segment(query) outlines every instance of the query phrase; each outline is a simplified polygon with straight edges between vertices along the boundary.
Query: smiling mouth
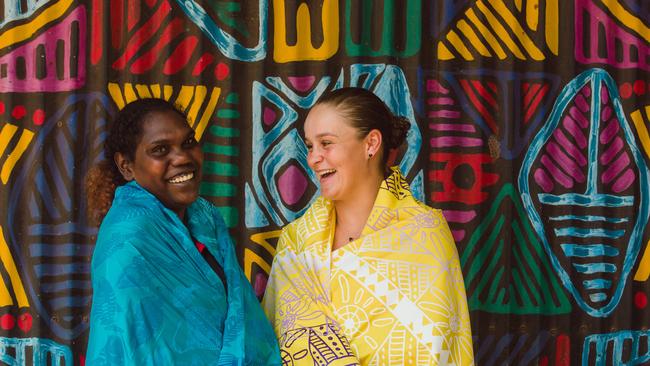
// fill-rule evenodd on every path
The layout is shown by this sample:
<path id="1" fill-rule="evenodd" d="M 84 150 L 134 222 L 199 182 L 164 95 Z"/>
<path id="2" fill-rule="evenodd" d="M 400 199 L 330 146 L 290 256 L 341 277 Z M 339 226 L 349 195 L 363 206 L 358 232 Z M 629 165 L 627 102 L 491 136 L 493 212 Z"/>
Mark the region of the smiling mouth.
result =
<path id="1" fill-rule="evenodd" d="M 336 170 L 334 169 L 327 169 L 329 170 L 324 170 L 319 172 L 318 174 L 320 179 L 326 178 L 330 176 L 335 173 L 336 173 Z"/>
<path id="2" fill-rule="evenodd" d="M 194 178 L 194 172 L 187 172 L 189 173 L 185 173 L 177 175 L 169 179 L 168 180 L 169 183 L 176 184 L 182 183 L 190 180 Z"/>

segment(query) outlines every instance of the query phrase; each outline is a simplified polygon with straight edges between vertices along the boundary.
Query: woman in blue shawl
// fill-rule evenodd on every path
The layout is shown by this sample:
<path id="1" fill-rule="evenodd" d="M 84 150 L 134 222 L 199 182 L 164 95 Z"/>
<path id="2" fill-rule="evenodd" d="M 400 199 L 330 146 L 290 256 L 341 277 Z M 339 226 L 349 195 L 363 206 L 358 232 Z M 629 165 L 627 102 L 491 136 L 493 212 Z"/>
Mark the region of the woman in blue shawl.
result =
<path id="1" fill-rule="evenodd" d="M 277 342 L 272 329 L 237 261 L 233 245 L 223 220 L 214 206 L 198 195 L 203 155 L 184 114 L 168 102 L 160 99 L 141 99 L 127 105 L 119 113 L 109 131 L 104 150 L 107 160 L 91 171 L 86 181 L 90 212 L 101 224 L 93 257 L 91 271 L 94 294 L 91 313 L 87 365 L 277 365 L 281 364 Z"/>

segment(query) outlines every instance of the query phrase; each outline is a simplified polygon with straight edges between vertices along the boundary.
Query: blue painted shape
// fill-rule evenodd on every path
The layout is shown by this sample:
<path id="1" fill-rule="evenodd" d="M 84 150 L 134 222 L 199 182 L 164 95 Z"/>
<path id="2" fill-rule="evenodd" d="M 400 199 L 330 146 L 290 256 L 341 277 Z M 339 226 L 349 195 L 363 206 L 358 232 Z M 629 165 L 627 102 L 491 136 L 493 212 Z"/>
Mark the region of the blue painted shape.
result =
<path id="1" fill-rule="evenodd" d="M 93 93 L 71 95 L 59 104 L 59 108 L 41 127 L 15 171 L 9 191 L 6 216 L 7 240 L 15 257 L 32 309 L 38 313 L 43 325 L 61 340 L 73 340 L 88 329 L 88 322 L 82 321 L 82 317 L 75 317 L 70 323 L 62 317 L 53 317 L 51 303 L 52 293 L 42 292 L 41 287 L 56 286 L 52 275 L 69 274 L 67 279 L 76 281 L 89 279 L 88 262 L 89 253 L 92 249 L 91 237 L 98 230 L 87 222 L 85 199 L 75 196 L 73 208 L 52 204 L 56 198 L 55 187 L 45 178 L 44 169 L 51 169 L 53 165 L 48 165 L 46 157 L 58 153 L 56 161 L 62 163 L 56 166 L 64 180 L 72 183 L 77 178 L 86 174 L 88 168 L 104 157 L 97 153 L 104 143 L 99 132 L 105 129 L 106 119 L 97 117 L 102 114 L 114 115 L 114 105 L 105 94 Z M 72 253 L 67 264 L 60 267 L 42 263 L 31 254 L 56 254 L 60 250 L 64 253 L 73 250 L 68 244 L 78 244 L 83 246 L 83 250 Z M 63 310 L 67 313 L 82 313 L 90 310 L 86 308 L 72 308 Z M 81 159 L 71 164 L 69 154 L 75 152 Z M 89 296 L 91 289 L 81 288 L 74 296 L 79 296 L 79 292 Z M 74 149 L 61 146 L 61 141 L 74 145 Z M 44 246 L 37 248 L 40 244 L 55 246 L 61 244 L 61 249 Z M 68 291 L 64 296 L 73 296 Z M 29 215 L 24 214 L 27 206 Z"/>
<path id="2" fill-rule="evenodd" d="M 53 340 L 41 338 L 16 338 L 0 337 L 0 347 L 4 351 L 0 353 L 0 361 L 4 364 L 10 366 L 21 366 L 26 365 L 43 366 L 50 365 L 54 366 L 69 365 L 73 365 L 74 360 L 70 348 L 66 345 L 57 343 Z M 27 357 L 31 354 L 31 358 Z"/>
<path id="3" fill-rule="evenodd" d="M 568 289 L 582 310 L 594 317 L 606 317 L 614 311 L 620 302 L 626 282 L 639 254 L 643 231 L 647 225 L 650 214 L 650 176 L 642 154 L 636 145 L 636 141 L 622 106 L 617 86 L 612 78 L 604 69 L 590 69 L 580 74 L 565 86 L 561 92 L 546 122 L 531 142 L 522 164 L 518 179 L 519 188 L 524 205 L 534 228 L 541 240 L 554 268 L 558 274 L 563 284 Z M 533 164 L 559 123 L 561 117 L 579 90 L 590 83 L 591 95 L 601 96 L 601 85 L 606 87 L 619 125 L 638 171 L 638 196 L 617 196 L 598 193 L 598 135 L 601 111 L 601 98 L 592 98 L 589 141 L 587 188 L 585 192 L 564 194 L 557 196 L 549 194 L 539 194 L 537 198 L 541 203 L 556 205 L 576 205 L 588 207 L 626 207 L 635 206 L 637 215 L 630 236 L 621 267 L 615 276 L 619 279 L 614 285 L 614 289 L 608 301 L 593 307 L 583 296 L 581 290 L 583 283 L 575 283 L 558 258 L 546 232 L 544 221 L 534 203 L 531 195 L 530 184 Z"/>
<path id="4" fill-rule="evenodd" d="M 185 13 L 188 19 L 196 24 L 213 44 L 227 57 L 235 60 L 251 62 L 263 60 L 266 56 L 268 22 L 267 21 L 269 8 L 267 0 L 260 0 L 258 8 L 259 20 L 259 24 L 258 31 L 259 35 L 258 44 L 252 48 L 248 48 L 244 46 L 235 38 L 219 27 L 200 4 L 193 0 L 175 0 Z"/>
<path id="5" fill-rule="evenodd" d="M 596 290 L 609 289 L 611 286 L 611 281 L 607 280 L 600 279 L 597 279 L 593 280 L 587 280 L 583 281 L 583 285 L 585 289 L 590 290 Z"/>
<path id="6" fill-rule="evenodd" d="M 250 228 L 264 227 L 271 223 L 277 226 L 282 226 L 301 216 L 321 191 L 316 191 L 313 196 L 307 199 L 305 206 L 297 209 L 283 205 L 275 179 L 278 173 L 292 158 L 306 174 L 309 182 L 318 187 L 318 179 L 307 163 L 307 149 L 298 130 L 303 124 L 298 119 L 298 109 L 308 110 L 325 91 L 339 88 L 345 85 L 345 69 L 342 69 L 333 86 L 331 77 L 323 77 L 317 83 L 315 88 L 306 96 L 298 95 L 278 77 L 268 77 L 264 80 L 270 85 L 255 81 L 252 87 L 252 150 L 251 179 L 246 186 L 248 190 L 245 192 L 246 206 L 253 210 L 246 210 L 246 226 Z M 350 66 L 350 86 L 357 86 L 357 82 L 369 87 L 395 114 L 406 117 L 412 122 L 406 142 L 408 146 L 400 162 L 400 170 L 409 177 L 422 147 L 422 136 L 415 120 L 407 82 L 404 74 L 400 68 L 393 65 L 376 64 L 356 64 Z M 265 131 L 263 119 L 263 107 L 267 103 L 271 104 L 281 113 L 269 130 Z M 423 172 L 419 171 L 411 183 L 411 188 L 414 193 L 424 197 L 424 185 Z"/>
<path id="7" fill-rule="evenodd" d="M 87 280 L 82 281 L 76 280 L 65 280 L 58 282 L 54 282 L 41 285 L 41 291 L 45 293 L 53 293 L 62 291 L 66 291 L 72 289 L 91 289 L 92 285 L 91 281 Z"/>
<path id="8" fill-rule="evenodd" d="M 568 227 L 560 228 L 554 229 L 555 235 L 559 237 L 564 236 L 576 237 L 585 238 L 608 238 L 617 239 L 621 237 L 625 234 L 625 230 L 612 230 L 597 228 L 592 228 L 588 229 L 584 228 Z"/>
<path id="9" fill-rule="evenodd" d="M 616 196 L 604 194 L 594 194 L 588 195 L 584 194 L 570 193 L 559 195 L 554 195 L 545 193 L 541 193 L 537 196 L 541 203 L 552 205 L 574 205 L 588 207 L 597 206 L 614 207 L 628 207 L 634 205 L 635 196 Z"/>
<path id="10" fill-rule="evenodd" d="M 595 303 L 600 302 L 606 301 L 608 297 L 606 293 L 593 293 L 588 295 L 591 301 Z"/>
<path id="11" fill-rule="evenodd" d="M 74 243 L 60 244 L 33 243 L 29 245 L 29 252 L 31 257 L 55 257 L 92 256 L 94 245 L 88 244 L 78 244 Z"/>
<path id="12" fill-rule="evenodd" d="M 603 366 L 610 365 L 607 362 L 608 350 L 611 350 L 612 359 L 611 364 L 625 366 L 641 365 L 650 361 L 650 331 L 646 330 L 640 331 L 623 330 L 618 332 L 603 334 L 595 334 L 585 337 L 582 350 L 582 366 Z M 624 354 L 623 346 L 626 341 L 631 345 Z M 643 353 L 640 352 L 641 348 L 645 350 Z M 593 364 L 588 360 L 594 359 Z"/>
<path id="13" fill-rule="evenodd" d="M 572 263 L 573 266 L 577 272 L 585 274 L 611 273 L 615 273 L 617 268 L 614 264 L 608 263 L 590 263 L 586 264 Z"/>
<path id="14" fill-rule="evenodd" d="M 618 248 L 603 244 L 574 244 L 564 243 L 559 245 L 567 257 L 579 257 L 584 258 L 606 256 L 614 257 L 618 256 L 620 252 Z"/>
<path id="15" fill-rule="evenodd" d="M 603 216 L 591 215 L 563 215 L 559 216 L 548 217 L 552 221 L 570 221 L 570 220 L 586 222 L 597 222 L 618 223 L 624 223 L 630 220 L 627 218 L 607 217 Z"/>
<path id="16" fill-rule="evenodd" d="M 3 0 L 3 11 L 4 13 L 0 21 L 0 28 L 1 28 L 10 23 L 15 21 L 28 18 L 44 7 L 53 2 L 53 0 Z"/>
<path id="17" fill-rule="evenodd" d="M 89 306 L 91 302 L 92 296 L 63 296 L 61 297 L 57 297 L 50 299 L 49 303 L 52 309 L 57 310 L 70 307 L 80 307 Z"/>

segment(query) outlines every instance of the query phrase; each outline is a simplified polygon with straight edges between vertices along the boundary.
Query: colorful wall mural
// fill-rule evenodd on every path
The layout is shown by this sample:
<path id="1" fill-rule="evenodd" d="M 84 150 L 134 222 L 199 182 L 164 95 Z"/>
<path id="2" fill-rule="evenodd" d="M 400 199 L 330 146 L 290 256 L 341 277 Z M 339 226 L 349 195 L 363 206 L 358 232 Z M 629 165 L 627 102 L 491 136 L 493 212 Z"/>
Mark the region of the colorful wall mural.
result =
<path id="1" fill-rule="evenodd" d="M 0 203 L 0 355 L 0 362 L 9 365 L 84 365 L 91 295 L 89 265 L 97 231 L 86 216 L 83 178 L 89 167 L 100 160 L 107 121 L 129 101 L 148 96 L 170 99 L 185 109 L 207 155 L 201 193 L 219 207 L 237 243 L 241 263 L 257 294 L 262 297 L 281 226 L 300 216 L 319 193 L 316 178 L 308 168 L 300 128 L 309 109 L 323 92 L 345 86 L 360 86 L 374 91 L 396 112 L 412 122 L 407 146 L 389 156 L 403 170 L 417 198 L 444 211 L 459 249 L 471 312 L 476 362 L 480 365 L 635 365 L 650 362 L 650 228 L 650 2 L 639 0 L 317 0 L 211 0 L 0 0 Z"/>

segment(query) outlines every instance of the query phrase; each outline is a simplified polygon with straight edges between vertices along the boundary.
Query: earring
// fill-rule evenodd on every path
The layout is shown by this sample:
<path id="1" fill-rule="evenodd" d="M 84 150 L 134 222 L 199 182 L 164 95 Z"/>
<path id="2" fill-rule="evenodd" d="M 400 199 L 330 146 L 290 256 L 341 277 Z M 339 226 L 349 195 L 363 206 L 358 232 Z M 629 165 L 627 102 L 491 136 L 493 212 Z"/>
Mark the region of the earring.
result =
<path id="1" fill-rule="evenodd" d="M 372 158 L 373 154 L 371 153 L 369 153 L 368 156 L 370 158 Z"/>

